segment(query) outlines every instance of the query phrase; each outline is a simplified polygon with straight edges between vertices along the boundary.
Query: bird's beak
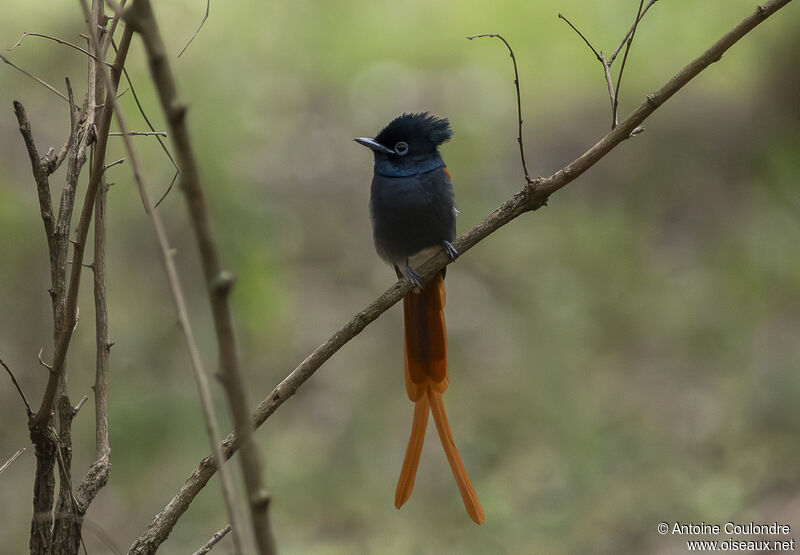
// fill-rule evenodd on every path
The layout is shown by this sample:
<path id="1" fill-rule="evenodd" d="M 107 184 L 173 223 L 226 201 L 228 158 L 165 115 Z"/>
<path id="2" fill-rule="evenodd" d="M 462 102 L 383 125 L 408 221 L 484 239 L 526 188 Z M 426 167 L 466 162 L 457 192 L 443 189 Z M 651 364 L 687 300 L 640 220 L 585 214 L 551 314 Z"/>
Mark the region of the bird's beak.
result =
<path id="1" fill-rule="evenodd" d="M 374 139 L 363 137 L 355 138 L 354 141 L 375 151 L 390 154 L 395 154 L 394 151 L 378 143 Z"/>

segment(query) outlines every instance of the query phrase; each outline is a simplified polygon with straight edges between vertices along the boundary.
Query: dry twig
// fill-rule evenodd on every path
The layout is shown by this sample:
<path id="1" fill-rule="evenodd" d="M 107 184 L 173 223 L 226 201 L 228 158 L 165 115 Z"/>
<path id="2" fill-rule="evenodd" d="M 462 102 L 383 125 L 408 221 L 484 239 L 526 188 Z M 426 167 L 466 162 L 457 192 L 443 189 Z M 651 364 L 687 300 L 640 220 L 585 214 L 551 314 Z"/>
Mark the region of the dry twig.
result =
<path id="1" fill-rule="evenodd" d="M 95 60 L 99 60 L 96 56 L 83 48 L 67 41 L 46 34 L 30 32 L 24 32 L 20 38 L 12 47 L 8 48 L 8 51 L 12 51 L 21 45 L 24 39 L 29 36 L 44 38 L 72 48 L 86 55 Z"/>
<path id="2" fill-rule="evenodd" d="M 190 38 L 184 47 L 182 48 L 177 57 L 181 57 L 182 55 L 197 36 L 207 20 L 209 16 L 210 8 L 210 0 L 206 0 L 206 8 L 205 13 L 199 25 Z"/>
<path id="3" fill-rule="evenodd" d="M 521 108 L 521 99 L 518 72 L 515 54 L 511 46 L 501 34 L 478 34 L 467 37 L 468 41 L 476 38 L 487 37 L 500 39 L 504 43 L 508 50 L 513 63 L 514 75 L 514 81 L 516 93 L 518 120 L 518 135 L 517 139 L 519 147 L 521 160 L 525 179 L 528 184 L 532 183 L 525 160 L 524 148 L 522 134 L 522 128 L 523 122 Z"/>
<path id="4" fill-rule="evenodd" d="M 186 201 L 193 229 L 198 245 L 214 321 L 221 372 L 220 376 L 233 418 L 236 431 L 242 439 L 241 467 L 248 496 L 248 507 L 258 551 L 262 555 L 275 553 L 275 546 L 268 513 L 269 495 L 264 486 L 258 449 L 252 439 L 252 423 L 247 402 L 245 386 L 241 375 L 237 343 L 230 302 L 230 294 L 234 281 L 233 275 L 223 267 L 194 151 L 186 123 L 186 107 L 180 99 L 162 39 L 149 0 L 137 0 L 125 14 L 126 22 L 140 34 L 145 48 L 152 79 L 157 89 L 181 173 L 180 186 Z"/>
<path id="5" fill-rule="evenodd" d="M 114 94 L 108 94 L 106 101 L 116 115 L 131 165 L 134 179 L 139 189 L 141 199 L 153 225 L 167 273 L 168 280 L 179 320 L 189 352 L 191 362 L 198 388 L 209 437 L 213 449 L 219 454 L 219 432 L 207 377 L 193 333 L 180 281 L 163 224 L 158 211 L 151 209 L 146 189 L 124 116 Z M 234 540 L 239 552 L 243 551 L 240 539 L 241 528 L 238 524 L 238 518 L 234 503 L 235 493 L 228 471 L 220 465 L 221 480 L 224 498 L 234 529 Z M 115 93 L 119 77 L 117 74 L 115 82 L 103 66 L 101 73 L 107 90 Z M 95 50 L 99 50 L 99 41 L 93 26 L 89 24 L 89 36 Z M 89 10 L 85 0 L 79 0 L 85 17 L 89 21 Z M 128 24 L 124 30 L 131 32 L 134 28 Z"/>
<path id="6" fill-rule="evenodd" d="M 6 470 L 27 448 L 21 448 L 8 460 L 0 467 L 0 474 Z"/>
<path id="7" fill-rule="evenodd" d="M 214 534 L 201 548 L 196 551 L 193 555 L 204 555 L 210 552 L 216 544 L 220 541 L 231 531 L 231 526 L 227 525 L 221 529 Z"/>
<path id="8" fill-rule="evenodd" d="M 30 405 L 14 374 L 2 359 L 0 359 L 0 363 L 8 374 L 20 397 L 23 402 L 26 412 L 29 419 L 32 414 L 31 406 Z"/>

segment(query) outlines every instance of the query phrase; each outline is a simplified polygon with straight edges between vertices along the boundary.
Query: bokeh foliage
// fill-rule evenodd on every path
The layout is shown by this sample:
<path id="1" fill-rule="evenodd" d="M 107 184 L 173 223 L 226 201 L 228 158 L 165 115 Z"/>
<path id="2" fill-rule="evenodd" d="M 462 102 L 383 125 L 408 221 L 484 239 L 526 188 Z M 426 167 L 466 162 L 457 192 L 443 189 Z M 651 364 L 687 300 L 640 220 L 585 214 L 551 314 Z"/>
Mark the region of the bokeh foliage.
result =
<path id="1" fill-rule="evenodd" d="M 391 503 L 412 413 L 403 389 L 400 310 L 393 309 L 335 356 L 259 431 L 279 543 L 285 553 L 622 553 L 679 551 L 679 539 L 656 534 L 658 521 L 776 520 L 800 527 L 800 344 L 800 198 L 799 10 L 791 4 L 751 34 L 647 121 L 647 132 L 619 148 L 535 214 L 523 217 L 476 247 L 447 272 L 451 386 L 445 398 L 457 441 L 488 517 L 480 529 L 467 518 L 434 435 L 426 446 L 413 498 L 399 513 Z M 372 158 L 350 138 L 371 133 L 401 111 L 427 110 L 449 117 L 457 134 L 442 152 L 454 177 L 463 232 L 521 186 L 510 59 L 498 41 L 464 41 L 468 34 L 501 31 L 514 45 L 520 67 L 528 160 L 533 174 L 549 175 L 605 134 L 611 117 L 600 67 L 577 36 L 555 17 L 562 11 L 606 53 L 615 47 L 633 18 L 637 2 L 397 2 L 212 2 L 211 18 L 176 67 L 228 265 L 239 275 L 234 297 L 253 405 L 341 323 L 391 284 L 393 274 L 373 255 L 366 207 Z M 91 553 L 104 553 L 99 528 L 125 549 L 208 451 L 193 382 L 151 231 L 125 164 L 110 171 L 108 272 L 110 294 L 112 481 L 90 508 L 85 536 Z M 29 396 L 37 400 L 46 378 L 35 357 L 41 346 L 51 352 L 47 257 L 29 165 L 11 109 L 12 98 L 25 103 L 41 150 L 62 144 L 68 120 L 64 102 L 3 64 L 0 71 L 0 281 L 0 354 L 16 371 Z M 749 1 L 703 2 L 661 0 L 641 24 L 626 71 L 621 102 L 622 115 L 754 8 Z M 0 46 L 10 47 L 23 31 L 44 32 L 75 41 L 83 28 L 77 3 L 3 0 Z M 22 553 L 27 540 L 33 460 L 30 450 L 0 477 L 0 553 Z M 163 205 L 209 368 L 215 363 L 209 315 L 182 201 L 175 191 Z M 7 56 L 61 88 L 66 74 L 82 95 L 85 62 L 76 52 L 32 37 Z M 180 521 L 162 552 L 189 553 L 226 522 L 215 480 Z M 69 359 L 71 395 L 87 394 L 94 368 L 93 308 L 87 280 L 81 298 L 81 319 Z M 184 1 L 156 5 L 167 43 L 177 54 L 202 16 L 204 3 Z M 2 378 L 1 460 L 28 443 L 24 413 L 9 383 Z M 154 199 L 171 179 L 170 165 L 150 137 L 137 141 Z M 128 67 L 151 119 L 162 121 L 137 40 Z M 75 468 L 85 470 L 93 451 L 91 402 L 75 421 Z M 129 91 L 121 98 L 132 125 L 143 130 Z M 125 155 L 115 142 L 109 160 Z"/>

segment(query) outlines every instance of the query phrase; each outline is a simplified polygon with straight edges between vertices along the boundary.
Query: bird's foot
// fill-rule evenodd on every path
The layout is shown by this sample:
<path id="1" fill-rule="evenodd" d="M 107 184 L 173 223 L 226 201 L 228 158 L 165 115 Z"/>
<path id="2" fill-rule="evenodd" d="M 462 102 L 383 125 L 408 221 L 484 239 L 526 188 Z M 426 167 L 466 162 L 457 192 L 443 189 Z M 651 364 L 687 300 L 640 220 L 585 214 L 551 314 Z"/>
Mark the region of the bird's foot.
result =
<path id="1" fill-rule="evenodd" d="M 443 240 L 442 242 L 443 250 L 451 260 L 455 260 L 459 256 L 458 252 L 449 241 Z"/>
<path id="2" fill-rule="evenodd" d="M 411 283 L 413 287 L 421 289 L 421 285 L 420 281 L 422 277 L 421 274 L 412 268 L 407 263 L 405 267 L 405 274 Z"/>

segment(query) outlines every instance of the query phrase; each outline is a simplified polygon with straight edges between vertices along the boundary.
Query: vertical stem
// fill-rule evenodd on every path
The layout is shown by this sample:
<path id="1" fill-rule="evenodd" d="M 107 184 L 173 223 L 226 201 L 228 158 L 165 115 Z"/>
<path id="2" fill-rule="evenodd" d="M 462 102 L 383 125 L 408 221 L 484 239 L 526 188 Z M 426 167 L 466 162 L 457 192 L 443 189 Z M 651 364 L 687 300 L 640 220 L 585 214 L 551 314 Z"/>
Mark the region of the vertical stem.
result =
<path id="1" fill-rule="evenodd" d="M 200 177 L 199 169 L 186 124 L 186 106 L 179 99 L 173 74 L 170 69 L 163 42 L 149 0 L 136 0 L 125 14 L 126 22 L 142 36 L 153 81 L 158 91 L 171 139 L 175 145 L 176 157 L 180 171 L 180 185 L 186 201 L 202 261 L 215 326 L 221 371 L 221 378 L 233 417 L 235 429 L 242 442 L 240 462 L 248 496 L 249 511 L 259 553 L 263 555 L 276 552 L 268 511 L 270 497 L 263 483 L 261 464 L 257 448 L 252 438 L 253 424 L 251 419 L 240 369 L 238 350 L 229 298 L 234 279 L 232 274 L 223 267 Z"/>

